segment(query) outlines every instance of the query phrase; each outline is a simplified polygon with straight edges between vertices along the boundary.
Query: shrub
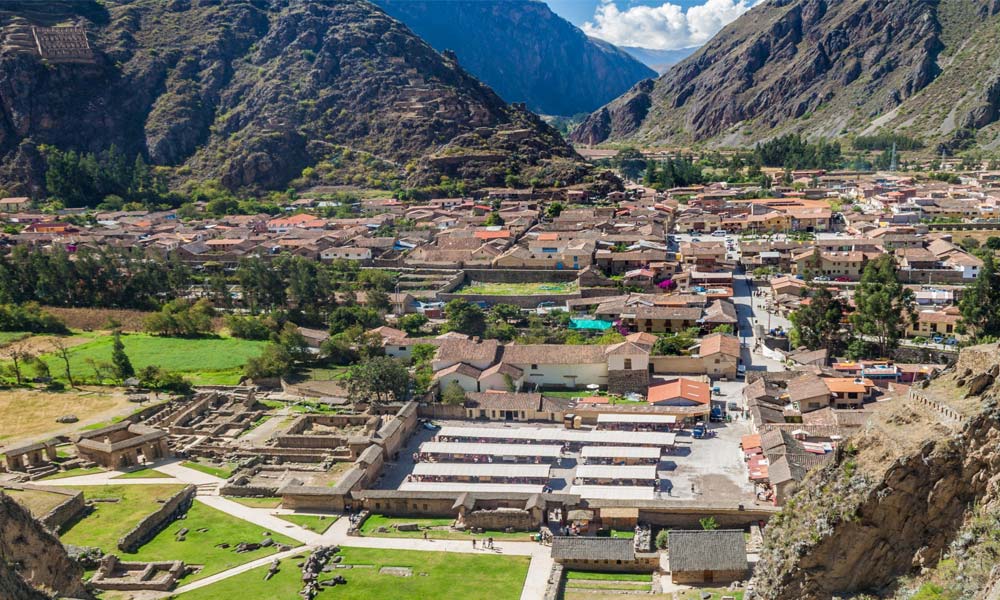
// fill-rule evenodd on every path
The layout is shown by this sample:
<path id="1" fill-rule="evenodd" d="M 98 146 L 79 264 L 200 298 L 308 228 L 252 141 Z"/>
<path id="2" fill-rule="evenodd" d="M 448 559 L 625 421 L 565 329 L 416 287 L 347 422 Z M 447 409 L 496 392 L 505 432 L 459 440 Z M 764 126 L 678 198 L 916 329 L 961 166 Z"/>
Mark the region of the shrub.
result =
<path id="1" fill-rule="evenodd" d="M 658 531 L 655 539 L 655 543 L 657 548 L 662 550 L 667 548 L 669 541 L 669 531 L 665 529 Z"/>

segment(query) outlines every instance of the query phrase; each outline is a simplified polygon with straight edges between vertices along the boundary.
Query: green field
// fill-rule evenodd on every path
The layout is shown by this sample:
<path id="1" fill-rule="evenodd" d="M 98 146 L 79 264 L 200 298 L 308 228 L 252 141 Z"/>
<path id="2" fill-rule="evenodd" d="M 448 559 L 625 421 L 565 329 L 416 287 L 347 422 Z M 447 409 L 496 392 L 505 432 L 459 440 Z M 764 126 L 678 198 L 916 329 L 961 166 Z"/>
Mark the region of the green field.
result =
<path id="1" fill-rule="evenodd" d="M 114 479 L 166 479 L 173 478 L 172 476 L 157 470 L 150 468 L 143 468 L 120 475 L 113 478 Z"/>
<path id="2" fill-rule="evenodd" d="M 119 502 L 94 502 L 94 511 L 71 525 L 60 537 L 64 543 L 81 546 L 96 546 L 107 552 L 117 551 L 117 541 L 143 518 L 156 510 L 160 505 L 157 500 L 165 500 L 181 490 L 183 485 L 129 485 L 83 486 L 75 488 L 83 491 L 86 501 L 98 498 L 118 498 Z"/>
<path id="3" fill-rule="evenodd" d="M 123 345 L 136 371 L 153 364 L 169 371 L 180 372 L 193 383 L 207 385 L 231 385 L 239 382 L 241 371 L 247 360 L 260 354 L 266 342 L 217 337 L 188 339 L 161 337 L 142 334 L 122 335 Z M 94 368 L 86 361 L 110 362 L 113 340 L 112 336 L 104 336 L 70 349 L 70 366 L 76 379 L 95 379 Z M 42 356 L 55 378 L 64 379 L 64 367 L 61 360 L 51 353 Z"/>
<path id="4" fill-rule="evenodd" d="M 457 290 L 455 294 L 475 295 L 515 296 L 536 295 L 555 295 L 572 294 L 578 292 L 579 288 L 576 281 L 560 283 L 549 282 L 545 283 L 497 283 L 477 282 L 473 281 Z"/>
<path id="5" fill-rule="evenodd" d="M 32 334 L 28 333 L 22 332 L 14 332 L 0 331 L 0 347 L 1 347 L 14 342 L 25 338 Z"/>
<path id="6" fill-rule="evenodd" d="M 201 462 L 187 461 L 183 461 L 181 466 L 223 479 L 228 479 L 232 474 L 232 470 L 231 466 L 218 466 Z"/>
<path id="7" fill-rule="evenodd" d="M 282 501 L 281 497 L 263 497 L 259 498 L 255 497 L 239 497 L 227 496 L 226 499 L 252 508 L 263 508 L 265 509 L 276 508 L 280 506 Z"/>
<path id="8" fill-rule="evenodd" d="M 345 569 L 323 574 L 321 580 L 341 575 L 348 581 L 345 588 L 333 587 L 318 597 L 343 598 L 353 600 L 467 600 L 485 598 L 492 600 L 516 600 L 520 597 L 528 567 L 529 557 L 518 557 L 411 551 L 392 551 L 344 547 L 341 551 L 344 564 L 365 566 L 360 568 Z M 269 581 L 264 581 L 265 567 L 229 578 L 207 587 L 176 596 L 177 600 L 229 600 L 233 598 L 264 598 L 287 599 L 296 598 L 302 584 L 300 571 L 295 565 L 303 559 L 294 557 L 282 561 L 279 573 Z M 402 577 L 379 573 L 382 567 L 409 567 L 413 569 L 413 577 Z"/>
<path id="9" fill-rule="evenodd" d="M 314 532 L 322 534 L 332 525 L 337 521 L 338 516 L 324 516 L 297 514 L 283 514 L 277 516 L 282 519 Z"/>
<path id="10" fill-rule="evenodd" d="M 646 574 L 603 572 L 589 571 L 567 570 L 564 577 L 569 580 L 606 581 L 626 581 L 635 582 L 652 583 L 652 574 Z"/>
<path id="11" fill-rule="evenodd" d="M 363 537 L 423 538 L 426 531 L 428 539 L 469 540 L 471 549 L 471 541 L 474 537 L 480 541 L 491 536 L 496 540 L 530 541 L 532 532 L 522 532 L 508 533 L 500 531 L 488 531 L 474 536 L 470 533 L 448 529 L 454 519 L 405 518 L 388 517 L 376 514 L 369 517 L 362 526 L 361 531 Z M 420 527 L 420 531 L 396 531 L 394 525 L 415 523 Z M 388 529 L 388 533 L 380 533 L 376 531 L 380 526 Z"/>
<path id="12" fill-rule="evenodd" d="M 197 580 L 262 557 L 275 553 L 275 546 L 238 554 L 233 549 L 239 542 L 260 542 L 265 539 L 264 532 L 268 530 L 222 512 L 196 501 L 188 512 L 185 519 L 176 521 L 168 526 L 134 554 L 122 554 L 122 560 L 154 561 L 183 560 L 186 564 L 204 566 L 199 572 L 184 579 L 185 583 Z M 270 536 L 275 542 L 295 547 L 300 543 L 272 531 Z M 180 529 L 189 529 L 185 541 L 178 541 L 175 536 Z M 217 547 L 223 543 L 230 544 L 229 548 Z M 150 487 L 144 485 L 131 487 Z M 207 529 L 202 533 L 199 529 Z"/>

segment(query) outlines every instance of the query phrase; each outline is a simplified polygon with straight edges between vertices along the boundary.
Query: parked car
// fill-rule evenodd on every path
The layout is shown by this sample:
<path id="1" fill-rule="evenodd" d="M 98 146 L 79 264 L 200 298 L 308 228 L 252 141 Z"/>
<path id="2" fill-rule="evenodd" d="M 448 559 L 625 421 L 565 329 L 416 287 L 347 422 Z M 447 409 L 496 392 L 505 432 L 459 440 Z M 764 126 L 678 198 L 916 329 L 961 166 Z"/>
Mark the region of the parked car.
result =
<path id="1" fill-rule="evenodd" d="M 737 366 L 737 376 L 740 377 L 745 377 L 746 373 L 746 366 L 742 364 L 741 364 Z"/>
<path id="2" fill-rule="evenodd" d="M 839 282 L 849 282 L 852 280 L 848 277 L 844 276 L 839 276 L 834 279 L 834 281 Z"/>
<path id="3" fill-rule="evenodd" d="M 713 231 L 711 235 L 714 237 L 724 237 L 728 235 L 728 233 L 724 230 L 721 229 Z"/>
<path id="4" fill-rule="evenodd" d="M 830 277 L 826 276 L 819 276 L 812 278 L 815 280 L 813 281 L 824 282 L 828 282 L 831 280 Z"/>

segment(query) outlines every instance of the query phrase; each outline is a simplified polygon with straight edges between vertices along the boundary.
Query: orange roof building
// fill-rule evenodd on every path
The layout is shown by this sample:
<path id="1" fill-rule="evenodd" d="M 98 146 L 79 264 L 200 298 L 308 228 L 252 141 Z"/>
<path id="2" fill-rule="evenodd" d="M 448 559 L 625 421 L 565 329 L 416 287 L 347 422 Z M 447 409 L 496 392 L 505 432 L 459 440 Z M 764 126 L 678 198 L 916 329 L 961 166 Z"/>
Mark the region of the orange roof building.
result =
<path id="1" fill-rule="evenodd" d="M 700 406 L 710 404 L 711 390 L 708 384 L 682 377 L 660 385 L 650 387 L 647 394 L 647 399 L 650 404 L 664 406 Z"/>

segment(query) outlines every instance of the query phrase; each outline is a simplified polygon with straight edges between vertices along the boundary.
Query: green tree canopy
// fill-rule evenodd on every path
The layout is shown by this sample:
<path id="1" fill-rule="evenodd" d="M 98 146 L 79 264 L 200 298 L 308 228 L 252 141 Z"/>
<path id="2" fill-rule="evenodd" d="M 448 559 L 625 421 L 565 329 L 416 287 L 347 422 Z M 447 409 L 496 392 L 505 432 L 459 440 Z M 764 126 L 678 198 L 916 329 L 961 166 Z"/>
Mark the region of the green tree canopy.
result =
<path id="1" fill-rule="evenodd" d="M 898 281 L 896 273 L 896 263 L 892 254 L 884 254 L 871 261 L 866 265 L 854 296 L 856 310 L 850 319 L 859 334 L 869 337 L 881 357 L 887 357 L 891 351 L 897 347 L 900 339 L 904 336 L 907 324 L 916 320 L 914 293 Z"/>

